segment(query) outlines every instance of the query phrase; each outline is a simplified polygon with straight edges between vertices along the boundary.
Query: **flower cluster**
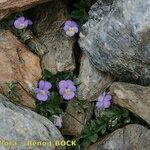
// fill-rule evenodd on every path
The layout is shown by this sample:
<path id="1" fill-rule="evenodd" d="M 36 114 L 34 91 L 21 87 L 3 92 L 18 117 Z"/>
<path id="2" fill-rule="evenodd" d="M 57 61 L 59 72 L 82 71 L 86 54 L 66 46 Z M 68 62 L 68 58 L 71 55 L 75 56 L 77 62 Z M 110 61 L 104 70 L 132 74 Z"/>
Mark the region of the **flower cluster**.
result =
<path id="1" fill-rule="evenodd" d="M 69 20 L 65 22 L 64 31 L 67 33 L 65 34 L 71 37 L 76 33 L 78 33 L 78 26 L 76 22 Z"/>
<path id="2" fill-rule="evenodd" d="M 18 29 L 24 29 L 28 27 L 28 26 L 33 24 L 31 20 L 27 19 L 23 16 L 19 17 L 19 18 L 15 20 L 14 25 L 15 28 Z"/>
<path id="3" fill-rule="evenodd" d="M 74 21 L 69 20 L 67 21 L 66 21 L 64 26 L 64 30 L 69 37 L 73 37 L 71 36 L 75 35 L 75 33 L 78 33 L 78 24 Z M 15 20 L 14 23 L 14 27 L 17 29 L 26 29 L 28 26 L 33 24 L 33 22 L 31 20 L 27 19 L 23 16 L 21 16 Z"/>
<path id="4" fill-rule="evenodd" d="M 58 85 L 59 89 L 60 96 L 61 94 L 65 100 L 70 100 L 74 98 L 75 96 L 76 87 L 75 87 L 74 83 L 70 80 L 61 80 Z M 50 96 L 50 92 L 48 91 L 52 88 L 52 84 L 51 83 L 47 81 L 41 80 L 39 83 L 38 88 L 35 88 L 34 91 L 36 95 L 36 98 L 40 101 L 46 101 L 48 100 L 48 96 Z"/>
<path id="5" fill-rule="evenodd" d="M 104 93 L 99 96 L 98 99 L 97 104 L 96 102 L 96 107 L 100 109 L 107 108 L 109 108 L 111 104 L 112 95 L 109 93 L 104 92 Z"/>
<path id="6" fill-rule="evenodd" d="M 70 100 L 74 98 L 75 96 L 76 87 L 75 87 L 74 83 L 70 80 L 61 80 L 58 85 L 60 95 L 66 100 Z M 38 84 L 38 87 L 34 89 L 35 94 L 37 99 L 40 101 L 47 101 L 49 96 L 50 96 L 50 91 L 48 91 L 52 88 L 52 84 L 50 82 L 42 80 L 40 80 Z M 60 128 L 62 127 L 62 117 L 61 115 L 57 116 L 59 115 L 54 115 L 52 116 L 54 120 L 53 119 L 53 123 L 56 124 L 54 125 Z"/>

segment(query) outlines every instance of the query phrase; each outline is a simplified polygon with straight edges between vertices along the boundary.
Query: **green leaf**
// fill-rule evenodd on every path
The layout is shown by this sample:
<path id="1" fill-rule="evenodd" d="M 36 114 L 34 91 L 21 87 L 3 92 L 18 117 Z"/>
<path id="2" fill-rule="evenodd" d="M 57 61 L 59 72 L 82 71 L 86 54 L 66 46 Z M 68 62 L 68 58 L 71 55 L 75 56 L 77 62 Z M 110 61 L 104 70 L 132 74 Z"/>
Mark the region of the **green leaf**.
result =
<path id="1" fill-rule="evenodd" d="M 72 11 L 71 16 L 71 17 L 75 19 L 79 19 L 84 15 L 83 12 L 82 12 L 78 10 L 74 10 L 76 11 Z"/>
<path id="2" fill-rule="evenodd" d="M 89 139 L 84 139 L 82 145 L 83 143 L 83 145 L 85 148 L 89 146 L 91 142 Z"/>
<path id="3" fill-rule="evenodd" d="M 90 128 L 91 131 L 96 130 L 96 123 L 93 121 L 91 121 Z"/>
<path id="4" fill-rule="evenodd" d="M 48 112 L 52 115 L 56 114 L 53 108 L 49 108 L 48 110 L 47 108 L 47 112 Z"/>
<path id="5" fill-rule="evenodd" d="M 99 126 L 97 129 L 97 133 L 98 133 L 102 130 L 103 126 Z"/>
<path id="6" fill-rule="evenodd" d="M 102 135 L 105 134 L 106 130 L 106 125 L 103 125 L 103 129 L 102 127 L 101 132 Z"/>
<path id="7" fill-rule="evenodd" d="M 16 88 L 17 84 L 17 82 L 16 81 L 12 81 L 8 83 L 8 86 L 9 90 L 13 92 Z"/>
<path id="8" fill-rule="evenodd" d="M 49 78 L 53 77 L 53 74 L 49 71 L 46 69 L 44 69 L 42 77 L 42 79 L 47 80 Z"/>
<path id="9" fill-rule="evenodd" d="M 95 134 L 89 137 L 89 138 L 91 142 L 95 143 L 97 141 L 98 137 L 98 136 L 99 135 Z"/>
<path id="10" fill-rule="evenodd" d="M 113 110 L 107 110 L 105 113 L 106 116 L 110 118 L 116 115 L 116 112 Z"/>
<path id="11" fill-rule="evenodd" d="M 96 119 L 96 123 L 99 125 L 103 124 L 104 120 L 103 121 L 102 117 L 100 117 Z"/>
<path id="12" fill-rule="evenodd" d="M 122 116 L 125 118 L 129 117 L 129 112 L 126 110 L 124 110 L 124 112 Z"/>
<path id="13" fill-rule="evenodd" d="M 62 114 L 63 112 L 63 111 L 60 107 L 60 97 L 57 92 L 52 92 L 47 101 L 46 102 L 42 102 L 38 104 L 37 105 L 37 112 L 39 112 L 39 113 L 44 115 L 44 116 L 49 118 L 51 116 L 55 114 Z"/>

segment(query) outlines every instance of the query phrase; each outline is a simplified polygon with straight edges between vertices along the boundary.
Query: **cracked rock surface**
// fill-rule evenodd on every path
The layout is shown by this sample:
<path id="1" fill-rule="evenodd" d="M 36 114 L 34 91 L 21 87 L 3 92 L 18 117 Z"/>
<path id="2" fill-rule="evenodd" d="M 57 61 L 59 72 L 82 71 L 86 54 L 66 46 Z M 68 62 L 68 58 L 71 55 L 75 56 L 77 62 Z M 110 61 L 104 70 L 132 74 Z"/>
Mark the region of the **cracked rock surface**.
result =
<path id="1" fill-rule="evenodd" d="M 80 34 L 80 38 L 79 43 L 82 49 L 86 53 L 90 60 L 96 67 L 99 71 L 109 72 L 114 75 L 121 79 L 122 81 L 135 82 L 142 85 L 150 85 L 150 24 L 150 0 L 114 0 L 112 5 L 98 0 L 91 8 L 89 13 L 89 17 L 88 22 L 83 25 L 82 30 Z"/>
<path id="2" fill-rule="evenodd" d="M 98 142 L 95 144 L 89 147 L 88 150 L 149 150 L 150 148 L 150 130 L 140 125 L 131 124 L 123 128 L 117 130 L 112 133 L 104 138 L 102 141 Z"/>
<path id="3" fill-rule="evenodd" d="M 52 1 L 50 0 L 0 0 L 0 20 L 6 17 L 12 13 L 19 11 L 25 10 L 37 5 L 45 2 Z"/>
<path id="4" fill-rule="evenodd" d="M 139 116 L 143 119 L 148 123 L 150 124 L 150 87 L 135 85 L 136 84 L 131 84 L 120 82 L 115 82 L 117 83 L 113 83 L 110 89 L 110 90 L 113 95 L 113 102 L 121 106 L 126 108 L 131 111 L 135 114 Z"/>
<path id="5" fill-rule="evenodd" d="M 80 110 L 77 106 L 78 104 L 74 101 L 70 101 L 66 109 L 66 113 L 67 112 L 63 118 L 62 128 L 61 130 L 63 134 L 64 135 L 68 135 L 77 137 L 81 135 L 82 131 L 84 128 L 86 123 L 90 120 L 93 113 L 93 104 L 91 103 L 86 103 L 85 106 L 86 104 L 86 108 L 85 110 L 81 110 L 81 107 Z"/>
<path id="6" fill-rule="evenodd" d="M 9 91 L 8 86 L 9 82 L 15 81 L 17 82 L 16 93 L 15 93 L 19 103 L 29 107 L 35 107 L 35 101 L 31 94 L 33 88 L 37 86 L 37 82 L 41 76 L 41 72 L 40 61 L 39 57 L 34 54 L 23 44 L 18 40 L 16 36 L 13 35 L 10 31 L 2 30 L 0 33 L 0 93 L 7 95 Z"/>
<path id="7" fill-rule="evenodd" d="M 32 143 L 29 147 L 28 145 L 28 141 L 53 141 L 51 142 L 58 140 L 63 140 L 63 138 L 61 134 L 57 128 L 55 127 L 51 121 L 40 115 L 39 115 L 32 111 L 19 106 L 17 106 L 12 103 L 5 97 L 1 95 L 0 96 L 0 128 L 3 130 L 0 130 L 0 139 L 4 139 L 10 141 L 15 141 L 17 142 L 16 146 L 12 147 L 13 146 L 7 147 L 2 146 L 4 145 L 0 145 L 0 149 L 3 150 L 50 150 L 54 150 L 55 148 L 54 144 L 47 146 L 43 147 L 37 146 L 32 146 Z"/>
<path id="8" fill-rule="evenodd" d="M 48 53 L 43 56 L 42 61 L 42 67 L 43 69 L 47 69 L 53 73 L 55 73 L 65 71 L 73 71 L 75 68 L 75 60 L 73 50 L 75 42 L 75 38 L 73 37 L 68 37 L 64 31 L 63 28 L 65 22 L 69 17 L 70 19 L 69 13 L 67 9 L 66 0 L 62 1 L 58 0 L 56 0 L 49 3 L 38 6 L 35 10 L 35 16 L 36 20 L 35 25 L 34 27 L 38 37 L 41 41 L 47 47 L 48 51 Z"/>
<path id="9" fill-rule="evenodd" d="M 78 99 L 83 99 L 89 101 L 96 101 L 99 95 L 103 92 L 112 84 L 113 80 L 113 79 L 109 73 L 105 73 L 98 70 L 91 64 L 88 57 L 84 54 L 82 56 L 80 70 L 78 78 L 81 83 L 78 87 L 77 90 L 77 95 Z"/>

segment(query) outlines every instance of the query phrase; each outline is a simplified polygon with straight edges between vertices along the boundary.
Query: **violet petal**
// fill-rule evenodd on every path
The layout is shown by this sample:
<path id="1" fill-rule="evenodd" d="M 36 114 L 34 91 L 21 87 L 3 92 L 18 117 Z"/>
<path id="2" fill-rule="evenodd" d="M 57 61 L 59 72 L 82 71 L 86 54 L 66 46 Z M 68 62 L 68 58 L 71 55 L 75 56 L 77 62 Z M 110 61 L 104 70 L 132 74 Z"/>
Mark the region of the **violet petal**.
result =
<path id="1" fill-rule="evenodd" d="M 70 80 L 66 80 L 68 87 L 70 85 L 74 85 L 73 81 Z"/>
<path id="2" fill-rule="evenodd" d="M 73 85 L 69 85 L 68 88 L 69 89 L 74 92 L 76 91 L 76 87 Z"/>
<path id="3" fill-rule="evenodd" d="M 65 22 L 65 26 L 72 26 L 72 22 L 73 21 L 69 20 Z"/>
<path id="4" fill-rule="evenodd" d="M 97 101 L 96 106 L 98 108 L 102 108 L 103 106 L 103 102 L 101 101 Z"/>
<path id="5" fill-rule="evenodd" d="M 78 27 L 74 27 L 75 34 L 76 33 L 78 33 Z"/>
<path id="6" fill-rule="evenodd" d="M 76 33 L 74 32 L 66 31 L 66 36 L 67 34 L 70 38 L 71 37 Z"/>
<path id="7" fill-rule="evenodd" d="M 109 108 L 111 104 L 111 102 L 109 101 L 104 101 L 104 108 Z"/>
<path id="8" fill-rule="evenodd" d="M 66 25 L 64 27 L 64 31 L 67 32 L 69 30 L 70 26 Z"/>
<path id="9" fill-rule="evenodd" d="M 110 101 L 112 98 L 112 96 L 108 94 L 107 94 L 104 99 L 104 101 Z"/>
<path id="10" fill-rule="evenodd" d="M 32 21 L 28 19 L 28 25 L 32 25 L 34 23 Z"/>
<path id="11" fill-rule="evenodd" d="M 14 27 L 18 29 L 20 28 L 20 23 L 17 19 L 14 23 Z"/>
<path id="12" fill-rule="evenodd" d="M 62 95 L 65 93 L 66 88 L 60 88 L 59 90 L 59 94 Z"/>
<path id="13" fill-rule="evenodd" d="M 63 94 L 63 98 L 66 100 L 72 100 L 70 99 L 74 98 L 75 94 L 74 92 L 71 92 L 70 95 L 66 95 L 66 93 Z"/>
<path id="14" fill-rule="evenodd" d="M 36 96 L 38 100 L 42 101 L 46 101 L 48 99 L 48 95 L 43 95 L 39 93 L 36 95 Z"/>
<path id="15" fill-rule="evenodd" d="M 39 88 L 35 88 L 34 91 L 36 94 L 41 91 L 40 90 Z"/>
<path id="16" fill-rule="evenodd" d="M 25 18 L 26 17 L 22 16 L 17 19 L 17 20 L 21 23 L 23 24 L 25 20 Z"/>
<path id="17" fill-rule="evenodd" d="M 103 101 L 104 98 L 103 95 L 101 95 L 98 97 L 98 101 Z"/>
<path id="18" fill-rule="evenodd" d="M 40 80 L 39 85 L 40 90 L 41 89 L 44 89 L 45 81 L 44 80 Z"/>
<path id="19" fill-rule="evenodd" d="M 51 89 L 52 85 L 50 82 L 46 81 L 44 81 L 44 85 L 43 89 L 48 91 L 49 90 Z"/>
<path id="20" fill-rule="evenodd" d="M 67 82 L 64 80 L 62 80 L 60 81 L 58 86 L 60 87 L 58 88 L 67 88 Z"/>
<path id="21" fill-rule="evenodd" d="M 24 28 L 27 28 L 28 26 L 28 20 L 25 20 L 24 23 Z"/>

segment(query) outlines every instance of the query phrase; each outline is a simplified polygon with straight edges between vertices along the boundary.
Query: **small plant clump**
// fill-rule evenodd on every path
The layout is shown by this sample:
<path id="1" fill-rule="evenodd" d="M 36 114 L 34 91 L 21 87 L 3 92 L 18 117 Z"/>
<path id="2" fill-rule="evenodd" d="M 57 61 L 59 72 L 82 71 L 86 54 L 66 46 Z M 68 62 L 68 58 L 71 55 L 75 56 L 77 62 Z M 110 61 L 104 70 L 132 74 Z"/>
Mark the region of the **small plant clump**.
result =
<path id="1" fill-rule="evenodd" d="M 75 98 L 76 86 L 77 85 L 73 82 L 75 78 L 75 76 L 70 72 L 63 72 L 55 74 L 53 74 L 47 70 L 44 70 L 43 75 L 39 83 L 39 87 L 34 89 L 36 98 L 37 98 L 37 112 L 45 116 L 55 123 L 55 124 L 59 124 L 59 127 L 61 127 L 60 122 L 62 122 L 62 121 L 61 117 L 65 114 L 65 110 L 67 102 L 74 99 L 72 98 Z"/>
<path id="2" fill-rule="evenodd" d="M 8 83 L 8 88 L 9 90 L 7 94 L 7 97 L 13 101 L 14 102 L 18 102 L 19 100 L 17 93 L 17 82 L 16 81 L 12 81 Z"/>
<path id="3" fill-rule="evenodd" d="M 47 70 L 45 70 L 41 79 L 39 83 L 39 88 L 35 88 L 36 99 L 37 98 L 38 99 L 37 104 L 37 112 L 45 116 L 51 120 L 57 127 L 61 128 L 62 126 L 62 121 L 63 123 L 62 116 L 66 113 L 65 111 L 67 104 L 68 101 L 73 100 L 74 97 L 75 99 L 77 85 L 72 81 L 75 81 L 75 76 L 71 73 L 62 72 L 57 74 L 53 74 Z M 111 106 L 112 97 L 111 93 L 103 92 L 97 99 L 95 106 L 102 112 L 100 117 L 94 117 L 91 121 L 86 124 L 84 129 L 80 137 L 76 138 L 74 138 L 78 141 L 78 145 L 74 148 L 77 149 L 75 150 L 88 147 L 90 144 L 94 143 L 100 138 L 110 132 L 111 132 L 117 128 L 124 126 L 127 124 L 137 122 L 137 120 L 132 119 L 132 114 L 127 110 L 118 106 L 112 105 Z M 85 102 L 85 101 L 76 99 L 76 103 L 73 105 L 82 113 L 87 108 Z M 38 97 L 39 92 L 40 93 L 42 97 Z M 68 149 L 74 149 L 72 146 L 72 148 L 68 147 Z M 51 92 L 48 91 L 50 90 Z"/>
<path id="4" fill-rule="evenodd" d="M 89 122 L 88 122 L 83 131 L 81 136 L 77 139 L 80 144 L 81 147 L 83 148 L 87 147 L 91 144 L 94 143 L 100 138 L 118 128 L 126 125 L 127 124 L 134 122 L 136 120 L 131 121 L 131 115 L 128 110 L 117 106 L 112 105 L 109 109 L 107 109 L 103 110 L 103 112 L 101 116 L 97 117 Z"/>
<path id="5" fill-rule="evenodd" d="M 79 3 L 80 4 L 74 4 L 75 9 L 71 12 L 71 16 L 72 18 L 77 20 L 79 24 L 80 28 L 88 19 L 88 15 L 89 17 L 88 12 L 90 8 L 93 3 L 93 0 L 80 0 Z"/>

